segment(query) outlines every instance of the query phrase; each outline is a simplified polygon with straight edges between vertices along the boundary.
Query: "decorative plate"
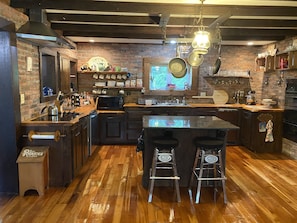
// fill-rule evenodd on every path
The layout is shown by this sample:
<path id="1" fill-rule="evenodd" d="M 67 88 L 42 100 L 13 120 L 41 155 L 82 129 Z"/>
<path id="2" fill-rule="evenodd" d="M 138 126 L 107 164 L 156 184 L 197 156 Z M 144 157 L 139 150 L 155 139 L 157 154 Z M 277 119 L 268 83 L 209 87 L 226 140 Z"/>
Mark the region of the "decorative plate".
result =
<path id="1" fill-rule="evenodd" d="M 88 62 L 88 67 L 93 71 L 103 71 L 108 67 L 108 63 L 106 59 L 102 57 L 92 57 Z"/>

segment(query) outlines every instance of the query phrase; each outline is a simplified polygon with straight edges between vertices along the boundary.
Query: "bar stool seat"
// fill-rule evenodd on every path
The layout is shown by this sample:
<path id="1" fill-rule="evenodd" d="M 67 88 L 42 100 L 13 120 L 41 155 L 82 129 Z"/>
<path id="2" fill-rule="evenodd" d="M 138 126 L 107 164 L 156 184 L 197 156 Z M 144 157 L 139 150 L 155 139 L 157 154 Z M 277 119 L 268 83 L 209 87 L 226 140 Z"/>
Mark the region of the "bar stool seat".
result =
<path id="1" fill-rule="evenodd" d="M 193 183 L 195 176 L 197 180 L 197 187 L 196 198 L 195 203 L 199 203 L 201 191 L 202 181 L 210 182 L 214 182 L 214 198 L 216 201 L 217 183 L 219 181 L 221 181 L 224 197 L 224 203 L 227 204 L 227 199 L 225 181 L 226 179 L 224 171 L 224 166 L 222 158 L 222 150 L 224 146 L 224 140 L 214 137 L 198 137 L 194 139 L 194 144 L 196 147 L 196 154 L 192 170 L 192 173 L 189 185 L 189 192 L 192 197 L 192 192 L 191 187 Z M 205 175 L 205 170 L 207 172 Z"/>
<path id="2" fill-rule="evenodd" d="M 180 194 L 179 185 L 179 181 L 180 177 L 178 176 L 176 164 L 175 153 L 175 148 L 178 144 L 179 143 L 177 139 L 171 137 L 171 136 L 166 135 L 163 137 L 159 137 L 153 138 L 152 142 L 155 148 L 152 163 L 150 178 L 149 193 L 148 202 L 152 202 L 152 198 L 153 194 L 155 180 L 174 180 L 175 189 L 176 193 L 177 201 L 179 202 L 181 201 Z M 161 171 L 164 170 L 172 170 L 172 175 L 168 176 L 168 174 L 163 174 L 165 173 Z"/>

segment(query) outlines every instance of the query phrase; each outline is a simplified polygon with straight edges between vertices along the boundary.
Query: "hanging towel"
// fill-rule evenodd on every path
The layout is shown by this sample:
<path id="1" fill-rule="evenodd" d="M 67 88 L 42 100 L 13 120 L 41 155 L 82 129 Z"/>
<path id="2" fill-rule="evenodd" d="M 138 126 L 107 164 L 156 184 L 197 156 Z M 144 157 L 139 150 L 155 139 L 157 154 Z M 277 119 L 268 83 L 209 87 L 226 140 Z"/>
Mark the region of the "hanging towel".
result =
<path id="1" fill-rule="evenodd" d="M 273 122 L 270 120 L 269 120 L 266 125 L 266 131 L 267 129 L 265 140 L 265 142 L 272 142 L 274 141 L 273 134 Z"/>

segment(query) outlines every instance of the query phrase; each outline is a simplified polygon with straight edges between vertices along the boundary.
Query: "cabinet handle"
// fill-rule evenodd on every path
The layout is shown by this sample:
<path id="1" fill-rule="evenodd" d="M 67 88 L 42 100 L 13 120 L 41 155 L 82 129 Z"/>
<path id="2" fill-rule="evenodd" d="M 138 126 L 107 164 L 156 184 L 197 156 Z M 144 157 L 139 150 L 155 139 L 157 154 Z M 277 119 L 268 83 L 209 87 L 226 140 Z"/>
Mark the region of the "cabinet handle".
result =
<path id="1" fill-rule="evenodd" d="M 75 137 L 80 135 L 80 132 L 77 132 L 75 135 Z"/>

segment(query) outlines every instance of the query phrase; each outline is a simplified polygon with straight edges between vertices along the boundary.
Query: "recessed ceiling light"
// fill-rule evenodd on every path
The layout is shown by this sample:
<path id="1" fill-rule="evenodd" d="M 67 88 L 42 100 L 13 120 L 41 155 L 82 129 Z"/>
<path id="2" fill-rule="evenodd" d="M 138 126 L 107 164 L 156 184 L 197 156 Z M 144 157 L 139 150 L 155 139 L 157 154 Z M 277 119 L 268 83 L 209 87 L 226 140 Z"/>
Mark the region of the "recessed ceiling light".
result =
<path id="1" fill-rule="evenodd" d="M 95 42 L 95 40 L 94 39 L 90 39 L 89 42 Z"/>
<path id="2" fill-rule="evenodd" d="M 252 42 L 248 42 L 247 45 L 250 46 L 255 44 Z"/>

